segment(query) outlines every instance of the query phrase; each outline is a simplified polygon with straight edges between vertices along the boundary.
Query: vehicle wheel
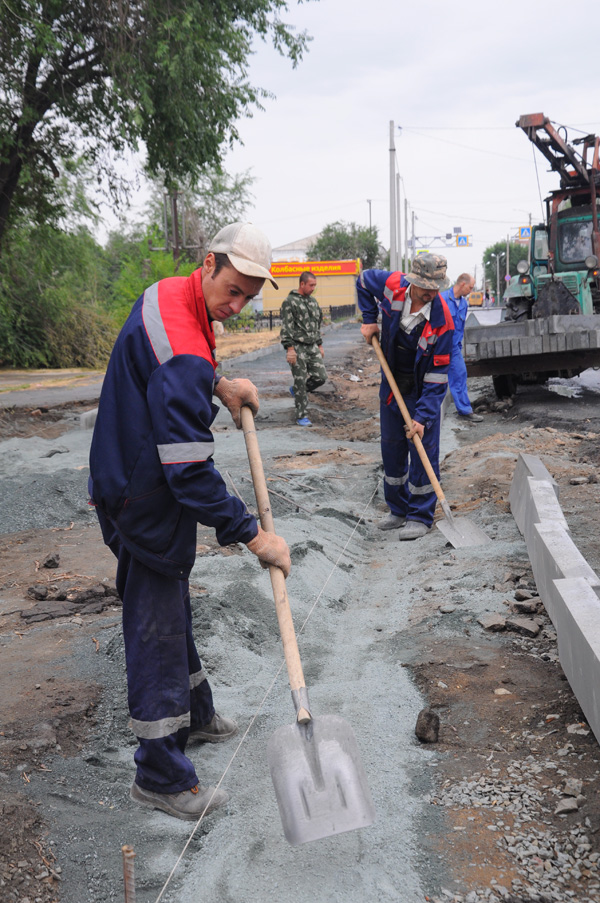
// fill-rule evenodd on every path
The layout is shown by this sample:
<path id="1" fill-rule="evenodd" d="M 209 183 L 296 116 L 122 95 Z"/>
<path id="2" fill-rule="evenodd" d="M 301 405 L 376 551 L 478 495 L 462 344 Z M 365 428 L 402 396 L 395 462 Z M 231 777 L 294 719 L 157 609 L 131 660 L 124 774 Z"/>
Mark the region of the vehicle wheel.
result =
<path id="1" fill-rule="evenodd" d="M 517 389 L 517 384 L 516 377 L 511 374 L 505 374 L 493 376 L 493 384 L 496 395 L 498 399 L 504 399 L 513 397 L 516 393 Z"/>
<path id="2" fill-rule="evenodd" d="M 506 305 L 504 321 L 519 321 L 527 319 L 529 315 L 530 304 L 528 299 L 510 299 Z"/>

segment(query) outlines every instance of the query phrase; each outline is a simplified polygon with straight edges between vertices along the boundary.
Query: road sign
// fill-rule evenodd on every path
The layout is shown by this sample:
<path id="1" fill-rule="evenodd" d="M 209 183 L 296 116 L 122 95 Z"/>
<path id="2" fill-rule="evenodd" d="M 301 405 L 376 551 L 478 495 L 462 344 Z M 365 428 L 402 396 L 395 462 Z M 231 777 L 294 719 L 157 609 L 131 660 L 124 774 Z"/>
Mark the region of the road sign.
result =
<path id="1" fill-rule="evenodd" d="M 428 249 L 422 248 L 424 249 L 418 249 L 416 253 L 418 255 L 416 256 L 423 254 L 428 254 L 430 253 L 429 249 Z"/>
<path id="2" fill-rule="evenodd" d="M 519 240 L 527 240 L 531 238 L 531 226 L 525 227 L 519 227 Z"/>
<path id="3" fill-rule="evenodd" d="M 504 278 L 506 282 L 510 282 L 511 276 L 508 274 L 506 274 Z"/>
<path id="4" fill-rule="evenodd" d="M 469 236 L 467 235 L 457 235 L 456 238 L 456 245 L 459 247 L 466 247 L 470 244 L 468 240 Z"/>

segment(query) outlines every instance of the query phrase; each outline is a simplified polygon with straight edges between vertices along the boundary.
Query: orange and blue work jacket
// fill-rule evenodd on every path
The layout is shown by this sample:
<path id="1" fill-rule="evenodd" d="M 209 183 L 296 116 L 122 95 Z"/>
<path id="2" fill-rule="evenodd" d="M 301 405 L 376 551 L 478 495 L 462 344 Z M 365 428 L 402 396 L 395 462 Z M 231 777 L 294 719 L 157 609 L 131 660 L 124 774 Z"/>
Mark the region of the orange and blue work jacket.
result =
<path id="1" fill-rule="evenodd" d="M 439 293 L 431 303 L 430 319 L 426 321 L 417 345 L 413 368 L 417 399 L 414 419 L 429 428 L 438 417 L 448 385 L 448 372 L 452 349 L 454 326 L 448 306 Z M 381 311 L 381 347 L 392 372 L 396 372 L 399 362 L 395 359 L 398 353 L 397 338 L 404 307 L 406 292 L 410 284 L 402 273 L 375 269 L 369 269 L 362 272 L 357 280 L 358 304 L 363 316 L 363 323 L 377 323 L 379 311 Z M 384 404 L 395 405 L 391 388 L 383 371 L 379 397 Z"/>
<path id="2" fill-rule="evenodd" d="M 92 501 L 113 524 L 123 544 L 135 558 L 160 573 L 185 580 L 195 561 L 197 522 L 214 527 L 220 545 L 250 541 L 257 533 L 257 523 L 241 501 L 230 495 L 213 462 L 214 441 L 210 427 L 219 409 L 212 401 L 215 380 L 214 335 L 207 313 L 201 283 L 201 270 L 196 270 L 191 276 L 166 278 L 148 288 L 135 304 L 116 341 L 103 384 L 91 447 L 89 488 Z"/>

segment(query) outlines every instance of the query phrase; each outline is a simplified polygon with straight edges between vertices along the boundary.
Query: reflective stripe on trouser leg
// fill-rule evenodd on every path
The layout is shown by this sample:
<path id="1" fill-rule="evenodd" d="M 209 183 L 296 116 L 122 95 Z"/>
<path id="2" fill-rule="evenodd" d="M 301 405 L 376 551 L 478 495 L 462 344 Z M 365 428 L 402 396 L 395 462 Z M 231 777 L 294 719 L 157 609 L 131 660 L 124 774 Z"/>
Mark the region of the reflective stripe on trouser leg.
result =
<path id="1" fill-rule="evenodd" d="M 464 415 L 468 414 L 472 412 L 472 408 L 467 389 L 467 370 L 465 362 L 463 358 L 461 349 L 457 348 L 452 351 L 451 361 L 448 373 L 448 381 L 451 394 L 458 413 Z"/>
<path id="2" fill-rule="evenodd" d="M 147 568 L 122 548 L 118 558 L 117 587 L 123 601 L 123 625 L 128 682 L 128 697 L 132 728 L 140 743 L 134 757 L 137 767 L 136 781 L 143 787 L 156 792 L 173 793 L 188 789 L 199 782 L 194 767 L 184 752 L 190 729 L 192 696 L 196 716 L 202 724 L 211 719 L 214 710 L 208 680 L 199 680 L 201 665 L 191 637 L 191 617 L 187 582 L 164 576 Z"/>
<path id="3" fill-rule="evenodd" d="M 392 408 L 381 401 L 380 406 L 381 448 L 384 471 L 384 494 L 385 500 L 392 514 L 398 516 L 403 517 L 406 513 L 409 501 L 408 484 L 408 442 L 405 437 L 403 419 L 396 407 Z"/>
<path id="4" fill-rule="evenodd" d="M 299 344 L 294 346 L 297 356 L 296 364 L 290 365 L 294 380 L 294 397 L 296 412 L 296 418 L 300 419 L 307 416 L 308 408 L 308 393 L 326 382 L 327 375 L 319 349 L 319 345 L 303 345 Z"/>

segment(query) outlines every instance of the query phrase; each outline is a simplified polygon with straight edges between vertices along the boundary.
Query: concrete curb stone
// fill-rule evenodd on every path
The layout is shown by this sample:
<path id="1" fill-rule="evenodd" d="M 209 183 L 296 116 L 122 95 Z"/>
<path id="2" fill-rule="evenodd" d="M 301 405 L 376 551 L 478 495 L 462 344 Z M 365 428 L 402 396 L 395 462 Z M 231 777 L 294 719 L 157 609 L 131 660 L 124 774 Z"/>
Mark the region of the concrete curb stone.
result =
<path id="1" fill-rule="evenodd" d="M 600 579 L 573 543 L 566 520 L 558 503 L 558 487 L 540 460 L 533 456 L 520 453 L 513 477 L 509 497 L 512 512 L 518 527 L 524 537 L 539 595 L 557 633 L 559 660 L 574 693 L 596 738 L 600 741 Z"/>

